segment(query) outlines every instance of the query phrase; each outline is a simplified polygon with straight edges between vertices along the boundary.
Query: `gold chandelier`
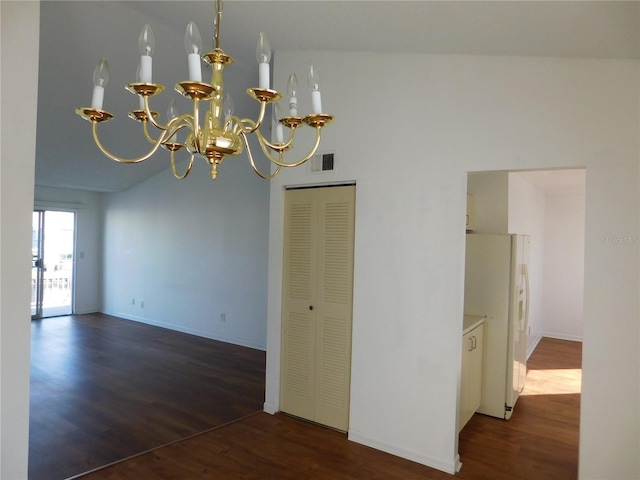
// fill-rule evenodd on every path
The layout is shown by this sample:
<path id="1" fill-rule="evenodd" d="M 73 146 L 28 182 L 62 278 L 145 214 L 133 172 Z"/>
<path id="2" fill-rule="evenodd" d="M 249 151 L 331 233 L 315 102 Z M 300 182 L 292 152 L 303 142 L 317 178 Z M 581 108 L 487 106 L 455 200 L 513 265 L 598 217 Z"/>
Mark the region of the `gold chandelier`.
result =
<path id="1" fill-rule="evenodd" d="M 149 98 L 164 90 L 164 86 L 152 82 L 152 56 L 154 48 L 154 38 L 149 24 L 145 26 L 139 38 L 139 47 L 141 58 L 136 81 L 125 86 L 127 90 L 139 96 L 139 109 L 130 111 L 129 117 L 143 124 L 144 136 L 153 145 L 149 151 L 141 157 L 128 159 L 119 157 L 108 151 L 99 139 L 97 131 L 98 124 L 113 118 L 112 114 L 102 109 L 104 89 L 108 81 L 108 65 L 106 59 L 101 59 L 94 72 L 94 85 L 91 107 L 76 108 L 76 113 L 92 123 L 93 138 L 99 149 L 109 158 L 117 162 L 129 164 L 142 162 L 155 154 L 160 146 L 169 151 L 172 170 L 176 178 L 183 179 L 190 173 L 196 154 L 201 156 L 208 162 L 212 181 L 218 176 L 218 167 L 227 155 L 239 156 L 245 146 L 253 170 L 261 177 L 267 179 L 275 177 L 283 167 L 295 167 L 303 164 L 315 154 L 320 143 L 322 128 L 333 121 L 333 116 L 322 112 L 318 71 L 313 65 L 309 69 L 308 80 L 312 101 L 312 113 L 302 118 L 297 114 L 297 95 L 298 83 L 295 73 L 290 76 L 287 87 L 289 99 L 289 116 L 280 117 L 277 102 L 284 96 L 269 86 L 269 66 L 271 50 L 264 34 L 260 34 L 256 52 L 259 65 L 259 87 L 247 89 L 247 94 L 261 104 L 257 121 L 233 116 L 233 102 L 229 94 L 223 94 L 223 69 L 235 61 L 219 47 L 220 26 L 222 15 L 222 0 L 216 0 L 216 14 L 214 18 L 214 50 L 201 55 L 201 36 L 194 22 L 189 23 L 185 36 L 185 45 L 188 54 L 189 80 L 178 82 L 174 89 L 193 102 L 193 113 L 178 115 L 172 99 L 167 114 L 167 124 L 156 121 L 159 114 L 150 108 Z M 292 148 L 295 129 L 304 124 L 316 129 L 316 139 L 310 151 L 302 158 L 293 162 L 285 162 L 284 153 Z M 255 164 L 248 140 L 249 134 L 255 134 L 266 157 L 276 166 L 270 174 L 261 172 Z M 269 141 L 260 131 L 266 112 L 266 105 L 273 103 L 275 141 Z M 184 148 L 191 155 L 185 171 L 181 173 L 176 168 L 175 153 Z M 213 67 L 210 85 L 201 81 L 201 60 Z M 200 120 L 200 105 L 203 101 L 210 103 L 201 126 Z M 184 129 L 188 130 L 184 143 L 177 142 L 177 133 Z M 156 139 L 149 131 L 149 123 L 160 132 Z M 284 141 L 283 126 L 289 129 L 288 139 Z"/>

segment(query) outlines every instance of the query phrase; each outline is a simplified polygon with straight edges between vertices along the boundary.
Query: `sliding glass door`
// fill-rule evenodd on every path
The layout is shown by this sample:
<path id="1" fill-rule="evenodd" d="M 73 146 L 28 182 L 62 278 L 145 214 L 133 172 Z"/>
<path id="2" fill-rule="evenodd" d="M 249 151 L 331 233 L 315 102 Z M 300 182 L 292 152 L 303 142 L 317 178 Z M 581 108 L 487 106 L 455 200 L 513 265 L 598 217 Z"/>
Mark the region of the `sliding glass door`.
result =
<path id="1" fill-rule="evenodd" d="M 34 211 L 32 218 L 32 268 L 31 291 L 31 314 L 32 318 L 38 318 L 42 317 L 42 310 L 43 280 L 44 266 L 42 257 L 43 255 L 43 231 L 44 211 Z"/>
<path id="2" fill-rule="evenodd" d="M 74 212 L 48 211 L 38 210 L 33 212 L 32 234 L 32 285 L 31 308 L 32 318 L 39 318 L 71 314 L 72 310 L 74 259 L 75 217 Z"/>

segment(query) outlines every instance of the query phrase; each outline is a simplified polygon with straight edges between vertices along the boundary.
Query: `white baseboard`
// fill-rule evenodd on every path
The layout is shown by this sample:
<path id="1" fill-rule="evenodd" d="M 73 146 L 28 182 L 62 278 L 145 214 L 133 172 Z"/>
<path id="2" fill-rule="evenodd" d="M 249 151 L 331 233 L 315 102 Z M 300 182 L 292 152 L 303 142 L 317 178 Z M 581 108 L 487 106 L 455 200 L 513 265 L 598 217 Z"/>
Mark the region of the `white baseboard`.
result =
<path id="1" fill-rule="evenodd" d="M 279 408 L 275 405 L 268 402 L 264 402 L 263 407 L 263 411 L 272 415 L 273 415 L 279 412 Z"/>
<path id="2" fill-rule="evenodd" d="M 527 360 L 528 360 L 531 355 L 534 351 L 539 343 L 542 337 L 543 336 L 539 336 L 535 338 L 533 342 L 529 345 L 526 356 Z"/>
<path id="3" fill-rule="evenodd" d="M 100 312 L 100 309 L 93 307 L 89 306 L 91 307 L 75 307 L 74 310 L 73 314 L 80 315 L 87 314 L 96 313 Z"/>
<path id="4" fill-rule="evenodd" d="M 201 330 L 188 328 L 178 325 L 161 322 L 143 317 L 139 317 L 119 312 L 104 310 L 102 313 L 120 318 L 163 328 L 179 332 L 198 336 L 214 340 L 264 351 L 266 351 L 266 346 L 233 337 L 228 337 Z"/>
<path id="5" fill-rule="evenodd" d="M 546 337 L 562 340 L 581 342 L 583 341 L 583 340 L 582 336 L 572 335 L 568 335 L 559 333 L 547 332 L 543 332 L 541 336 Z"/>
<path id="6" fill-rule="evenodd" d="M 389 444 L 383 441 L 368 436 L 356 431 L 350 430 L 348 433 L 348 439 L 357 443 L 403 458 L 431 467 L 449 474 L 455 474 L 457 468 L 460 463 L 458 455 L 450 460 L 446 459 L 437 458 L 396 445 Z"/>

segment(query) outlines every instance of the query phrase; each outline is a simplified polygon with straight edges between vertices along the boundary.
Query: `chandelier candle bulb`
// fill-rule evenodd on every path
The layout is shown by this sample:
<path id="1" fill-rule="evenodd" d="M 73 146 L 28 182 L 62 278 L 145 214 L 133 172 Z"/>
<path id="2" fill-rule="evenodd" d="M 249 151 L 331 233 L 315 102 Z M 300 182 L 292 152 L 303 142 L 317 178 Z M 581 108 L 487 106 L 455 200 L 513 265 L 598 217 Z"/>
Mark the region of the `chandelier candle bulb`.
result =
<path id="1" fill-rule="evenodd" d="M 202 82 L 201 63 L 200 53 L 202 48 L 202 42 L 200 33 L 196 24 L 193 21 L 188 24 L 185 35 L 185 47 L 188 54 L 189 80 L 197 82 Z"/>
<path id="2" fill-rule="evenodd" d="M 318 114 L 322 113 L 322 108 L 321 95 L 320 91 L 313 91 L 311 92 L 312 98 L 312 110 L 314 114 Z"/>
<path id="3" fill-rule="evenodd" d="M 280 108 L 278 103 L 274 103 L 274 120 L 276 136 L 276 143 L 284 143 L 283 125 L 280 121 L 281 116 L 280 115 Z"/>
<path id="4" fill-rule="evenodd" d="M 234 112 L 234 103 L 232 95 L 230 93 L 226 93 L 224 98 L 223 101 L 223 112 L 225 116 L 225 124 L 229 121 L 232 116 Z"/>
<path id="5" fill-rule="evenodd" d="M 143 83 L 152 83 L 152 56 L 154 52 L 155 44 L 154 36 L 150 26 L 146 23 L 139 37 L 138 47 L 141 56 L 140 67 L 140 81 Z"/>
<path id="6" fill-rule="evenodd" d="M 145 110 L 144 98 L 142 96 L 138 95 L 139 106 L 139 110 Z M 140 76 L 140 72 L 141 68 L 139 63 L 136 72 L 136 81 L 137 83 L 141 83 Z"/>
<path id="7" fill-rule="evenodd" d="M 102 58 L 94 70 L 93 79 L 94 86 L 92 95 L 91 108 L 98 110 L 102 110 L 104 95 L 104 88 L 107 84 L 109 79 L 108 66 L 106 59 Z"/>
<path id="8" fill-rule="evenodd" d="M 312 106 L 312 111 L 314 114 L 318 114 L 322 113 L 322 108 L 320 88 L 320 76 L 318 70 L 312 64 L 309 69 L 308 76 L 308 86 L 311 92 Z"/>
<path id="9" fill-rule="evenodd" d="M 279 122 L 277 122 L 276 127 L 276 139 L 278 143 L 283 143 L 284 141 L 283 136 L 284 138 L 283 129 L 283 125 Z"/>
<path id="10" fill-rule="evenodd" d="M 289 96 L 289 115 L 296 118 L 298 114 L 297 109 L 297 98 L 298 82 L 296 74 L 292 73 L 288 79 L 287 88 L 287 92 Z"/>
<path id="11" fill-rule="evenodd" d="M 96 85 L 95 84 L 92 93 L 91 108 L 98 110 L 102 110 L 103 105 L 104 93 L 104 87 Z"/>
<path id="12" fill-rule="evenodd" d="M 167 117 L 168 121 L 170 121 L 174 118 L 178 117 L 178 111 L 176 105 L 175 99 L 172 98 L 169 102 L 168 108 L 167 111 Z M 177 133 L 176 133 L 167 140 L 168 142 L 177 143 Z"/>
<path id="13" fill-rule="evenodd" d="M 265 34 L 261 31 L 256 50 L 256 55 L 259 66 L 259 88 L 264 89 L 270 89 L 270 73 L 269 64 L 271 57 L 271 51 L 269 43 Z"/>

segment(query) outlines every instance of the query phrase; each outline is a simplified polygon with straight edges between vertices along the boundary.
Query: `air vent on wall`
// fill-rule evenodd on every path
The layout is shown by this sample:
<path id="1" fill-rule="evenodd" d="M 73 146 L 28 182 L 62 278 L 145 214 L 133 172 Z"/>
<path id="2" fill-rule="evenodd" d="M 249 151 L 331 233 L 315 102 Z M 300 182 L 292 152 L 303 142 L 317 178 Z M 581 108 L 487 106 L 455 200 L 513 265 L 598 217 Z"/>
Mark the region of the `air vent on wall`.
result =
<path id="1" fill-rule="evenodd" d="M 310 167 L 310 172 L 316 172 L 333 171 L 335 168 L 335 155 L 334 151 L 329 153 L 320 153 L 312 156 L 309 162 Z"/>

